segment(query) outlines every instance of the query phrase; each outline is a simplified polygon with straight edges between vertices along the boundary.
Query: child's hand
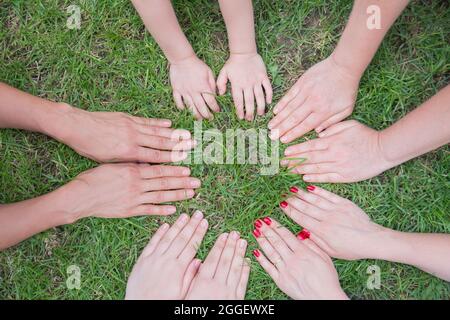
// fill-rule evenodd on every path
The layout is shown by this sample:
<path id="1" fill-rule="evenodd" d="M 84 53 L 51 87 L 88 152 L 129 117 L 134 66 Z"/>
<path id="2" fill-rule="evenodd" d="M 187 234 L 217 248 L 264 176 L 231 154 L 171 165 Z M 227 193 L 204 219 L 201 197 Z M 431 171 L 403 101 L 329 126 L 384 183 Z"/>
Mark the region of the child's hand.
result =
<path id="1" fill-rule="evenodd" d="M 208 224 L 201 212 L 197 211 L 191 218 L 185 214 L 181 215 L 171 228 L 168 224 L 163 224 L 153 236 L 149 243 L 143 251 L 132 271 L 128 280 L 125 299 L 140 300 L 177 300 L 184 299 L 193 279 L 202 261 L 194 258 L 197 252 L 199 246 L 207 230 Z"/>
<path id="2" fill-rule="evenodd" d="M 375 176 L 396 165 L 385 159 L 383 155 L 381 141 L 379 132 L 364 125 L 354 120 L 349 120 L 334 125 L 319 134 L 319 138 L 310 140 L 299 144 L 288 147 L 285 151 L 285 155 L 286 159 L 281 161 L 281 165 L 292 167 L 292 171 L 303 175 L 303 180 L 309 182 L 345 183 L 361 181 Z M 303 162 L 298 161 L 302 158 L 307 159 Z"/>
<path id="3" fill-rule="evenodd" d="M 304 238 L 308 237 L 329 255 L 335 258 L 350 260 L 373 258 L 377 257 L 377 250 L 388 250 L 388 246 L 382 246 L 384 239 L 388 237 L 387 229 L 380 226 L 371 221 L 367 214 L 351 201 L 340 197 L 319 187 L 313 186 L 308 186 L 308 193 L 296 187 L 290 189 L 295 195 L 280 205 L 283 211 L 297 223 L 306 229 L 299 235 Z"/>
<path id="4" fill-rule="evenodd" d="M 213 119 L 213 114 L 209 111 L 219 112 L 220 109 L 215 99 L 216 89 L 214 76 L 211 70 L 205 63 L 195 56 L 191 57 L 170 65 L 170 80 L 173 91 L 173 96 L 177 107 L 181 110 L 187 106 L 193 113 L 196 119 L 200 120 L 204 118 Z"/>
<path id="5" fill-rule="evenodd" d="M 264 269 L 272 278 L 279 288 L 290 297 L 294 299 L 308 300 L 315 299 L 348 299 L 340 286 L 337 272 L 330 257 L 318 247 L 310 240 L 302 240 L 297 238 L 288 230 L 273 219 L 267 217 L 255 222 L 256 229 L 252 232 L 264 253 L 263 255 L 258 249 L 253 252 L 257 260 Z"/>
<path id="6" fill-rule="evenodd" d="M 254 118 L 255 108 L 255 99 L 257 106 L 257 114 L 262 116 L 265 112 L 265 105 L 272 103 L 272 89 L 263 60 L 257 53 L 251 54 L 232 54 L 222 69 L 217 80 L 217 84 L 220 94 L 223 95 L 226 91 L 226 85 L 229 79 L 231 85 L 232 95 L 236 109 L 237 115 L 240 120 L 245 119 L 251 122 Z"/>
<path id="7" fill-rule="evenodd" d="M 352 113 L 355 102 L 359 84 L 359 76 L 354 75 L 335 63 L 333 57 L 330 57 L 315 65 L 305 72 L 288 92 L 277 104 L 274 109 L 275 116 L 269 123 L 268 127 L 272 131 L 270 135 L 271 139 L 279 139 L 283 143 L 288 143 L 314 129 L 319 132 L 336 123 L 344 119 Z"/>
<path id="8" fill-rule="evenodd" d="M 239 234 L 233 230 L 229 235 L 223 234 L 219 237 L 214 246 L 201 266 L 193 281 L 185 299 L 190 300 L 244 300 L 250 269 L 249 265 L 244 259 L 247 242 L 243 239 L 239 239 Z"/>

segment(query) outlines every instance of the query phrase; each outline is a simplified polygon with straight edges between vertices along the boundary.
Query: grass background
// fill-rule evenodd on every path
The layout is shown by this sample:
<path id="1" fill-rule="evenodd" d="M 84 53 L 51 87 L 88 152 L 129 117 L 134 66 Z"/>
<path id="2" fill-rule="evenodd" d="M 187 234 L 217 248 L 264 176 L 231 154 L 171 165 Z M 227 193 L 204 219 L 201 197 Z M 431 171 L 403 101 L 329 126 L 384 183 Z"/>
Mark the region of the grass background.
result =
<path id="1" fill-rule="evenodd" d="M 127 0 L 102 1 L 4 0 L 0 2 L 0 80 L 40 97 L 66 102 L 86 110 L 122 111 L 137 115 L 172 119 L 176 127 L 193 129 L 193 120 L 189 114 L 177 112 L 171 97 L 166 60 Z M 175 218 L 141 217 L 121 220 L 86 219 L 75 224 L 46 231 L 0 254 L 0 298 L 15 299 L 123 299 L 127 277 L 138 255 L 158 225 Z M 376 129 L 387 127 L 449 83 L 449 33 L 450 11 L 447 1 L 412 1 L 386 38 L 362 80 L 356 107 L 352 117 Z M 353 1 L 300 0 L 284 1 L 256 0 L 254 4 L 258 47 L 272 77 L 276 102 L 304 71 L 330 54 L 343 30 Z M 446 146 L 367 181 L 346 185 L 324 185 L 329 189 L 356 202 L 379 224 L 400 230 L 415 232 L 450 232 L 449 173 L 450 163 L 449 150 Z M 249 250 L 256 246 L 251 236 L 252 224 L 256 218 L 270 214 L 287 224 L 294 232 L 300 229 L 284 216 L 276 205 L 291 184 L 304 185 L 299 179 L 283 175 L 264 177 L 258 175 L 258 167 L 250 165 L 193 165 L 193 174 L 204 181 L 195 199 L 178 204 L 179 212 L 191 212 L 197 208 L 205 212 L 210 222 L 210 230 L 201 246 L 199 256 L 203 259 L 219 233 L 236 229 L 250 242 Z M 50 192 L 96 164 L 78 155 L 69 148 L 42 135 L 15 130 L 0 130 L 0 203 L 19 201 Z M 449 299 L 450 285 L 413 267 L 380 261 L 362 261 L 350 262 L 335 260 L 344 290 L 354 299 Z M 196 52 L 217 74 L 227 58 L 227 44 L 224 24 L 216 1 L 199 0 L 174 2 L 180 22 Z M 253 259 L 247 299 L 286 299 Z M 204 127 L 231 128 L 265 128 L 271 113 L 251 123 L 239 121 L 234 114 L 231 100 L 228 94 L 221 102 L 224 111 Z M 68 290 L 65 285 L 67 267 L 74 264 L 82 268 L 81 290 Z M 81 30 L 66 29 L 67 7 L 72 3 L 82 8 Z M 381 290 L 368 290 L 366 269 L 376 263 L 382 271 Z"/>

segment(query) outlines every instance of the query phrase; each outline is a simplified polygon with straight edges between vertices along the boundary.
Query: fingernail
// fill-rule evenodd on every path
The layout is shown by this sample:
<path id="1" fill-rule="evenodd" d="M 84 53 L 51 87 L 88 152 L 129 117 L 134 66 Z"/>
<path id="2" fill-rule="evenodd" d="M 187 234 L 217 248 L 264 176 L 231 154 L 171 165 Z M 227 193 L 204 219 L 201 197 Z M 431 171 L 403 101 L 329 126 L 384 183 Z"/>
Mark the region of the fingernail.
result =
<path id="1" fill-rule="evenodd" d="M 206 228 L 208 225 L 208 223 L 206 219 L 203 219 L 200 224 L 200 225 L 202 228 Z"/>
<path id="2" fill-rule="evenodd" d="M 231 238 L 235 240 L 237 240 L 239 238 L 239 234 L 235 231 L 231 232 Z"/>
<path id="3" fill-rule="evenodd" d="M 290 188 L 290 190 L 292 193 L 296 193 L 300 190 L 296 187 L 294 186 Z"/>
<path id="4" fill-rule="evenodd" d="M 286 208 L 288 205 L 289 204 L 285 201 L 283 201 L 280 203 L 280 207 L 282 208 Z"/>
<path id="5" fill-rule="evenodd" d="M 309 185 L 308 187 L 307 185 L 307 190 L 310 191 L 314 191 L 315 190 L 315 186 L 311 185 Z"/>
<path id="6" fill-rule="evenodd" d="M 182 174 L 185 175 L 190 175 L 190 171 L 191 172 L 189 168 L 185 168 L 184 170 L 183 168 Z"/>
<path id="7" fill-rule="evenodd" d="M 241 238 L 239 245 L 240 248 L 245 248 L 247 243 L 246 240 L 242 239 Z"/>
<path id="8" fill-rule="evenodd" d="M 202 212 L 198 211 L 195 211 L 194 215 L 192 216 L 195 218 L 202 218 L 203 216 Z"/>
<path id="9" fill-rule="evenodd" d="M 269 217 L 264 217 L 266 218 L 263 218 L 264 223 L 269 226 L 271 225 L 272 221 Z"/>
<path id="10" fill-rule="evenodd" d="M 253 235 L 257 238 L 261 236 L 261 232 L 257 229 L 256 229 L 254 230 L 253 231 Z"/>
<path id="11" fill-rule="evenodd" d="M 253 254 L 255 257 L 259 257 L 260 255 L 260 251 L 256 249 L 254 251 L 253 249 Z"/>
<path id="12" fill-rule="evenodd" d="M 310 237 L 310 233 L 307 229 L 303 229 L 297 236 L 300 240 L 304 240 L 309 238 Z"/>
<path id="13" fill-rule="evenodd" d="M 197 188 L 201 186 L 201 182 L 198 180 L 194 180 L 190 182 L 191 186 L 192 187 Z"/>
<path id="14" fill-rule="evenodd" d="M 256 220 L 254 224 L 255 228 L 261 228 L 262 227 L 262 223 L 260 219 Z"/>

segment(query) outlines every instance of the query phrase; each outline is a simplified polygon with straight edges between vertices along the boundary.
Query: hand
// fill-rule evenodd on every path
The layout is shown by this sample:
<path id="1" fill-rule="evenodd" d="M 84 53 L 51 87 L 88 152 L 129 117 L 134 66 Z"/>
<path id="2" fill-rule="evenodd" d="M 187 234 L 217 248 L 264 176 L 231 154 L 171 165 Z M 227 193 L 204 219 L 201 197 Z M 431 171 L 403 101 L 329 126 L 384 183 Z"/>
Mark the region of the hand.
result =
<path id="1" fill-rule="evenodd" d="M 187 156 L 186 150 L 192 149 L 195 145 L 188 131 L 171 129 L 171 120 L 141 118 L 132 116 L 123 113 L 109 112 L 89 112 L 65 105 L 68 110 L 63 117 L 60 123 L 56 123 L 57 127 L 55 138 L 72 147 L 77 153 L 99 162 L 148 162 L 152 163 L 173 162 L 184 160 Z"/>
<path id="2" fill-rule="evenodd" d="M 344 119 L 352 113 L 356 99 L 359 83 L 359 76 L 355 76 L 335 63 L 332 56 L 315 65 L 306 71 L 274 108 L 275 117 L 269 122 L 268 126 L 271 131 L 270 139 L 279 139 L 283 143 L 288 143 L 302 136 L 313 129 L 319 132 L 336 123 Z"/>
<path id="3" fill-rule="evenodd" d="M 349 120 L 335 125 L 323 132 L 319 134 L 319 138 L 288 147 L 285 151 L 285 155 L 286 159 L 281 161 L 281 165 L 293 167 L 293 171 L 304 175 L 303 180 L 310 182 L 355 182 L 364 180 L 375 176 L 394 166 L 394 164 L 385 159 L 382 153 L 382 149 L 379 138 L 379 132 L 361 124 L 353 120 Z M 304 162 L 298 161 L 299 158 L 306 159 Z"/>
<path id="4" fill-rule="evenodd" d="M 337 272 L 329 256 L 327 255 L 310 240 L 306 240 L 302 241 L 296 238 L 289 230 L 282 226 L 272 218 L 267 217 L 255 222 L 256 229 L 252 232 L 264 253 L 263 255 L 258 249 L 253 252 L 257 260 L 263 268 L 271 277 L 280 289 L 291 298 L 296 299 L 308 300 L 317 299 L 348 299 L 340 286 Z"/>
<path id="5" fill-rule="evenodd" d="M 203 215 L 200 211 L 196 211 L 191 219 L 187 214 L 182 214 L 170 229 L 168 224 L 163 224 L 156 232 L 140 256 L 132 271 L 128 280 L 125 299 L 134 300 L 177 300 L 184 299 L 190 285 L 201 263 L 199 259 L 194 259 L 200 244 L 207 230 L 208 224 L 206 219 L 202 219 Z"/>
<path id="6" fill-rule="evenodd" d="M 244 300 L 250 269 L 248 262 L 244 259 L 247 243 L 244 239 L 239 239 L 239 234 L 234 231 L 229 234 L 221 234 L 205 260 L 194 279 L 186 297 L 187 300 Z"/>
<path id="7" fill-rule="evenodd" d="M 220 109 L 215 99 L 216 90 L 214 76 L 210 68 L 202 61 L 194 55 L 181 61 L 170 65 L 170 80 L 173 91 L 173 95 L 176 105 L 180 110 L 184 109 L 185 105 L 192 111 L 196 119 L 200 120 L 204 118 L 213 120 L 213 116 L 209 109 L 219 113 Z"/>
<path id="8" fill-rule="evenodd" d="M 169 205 L 156 205 L 163 203 L 191 199 L 194 195 L 194 189 L 200 187 L 201 183 L 199 179 L 189 177 L 190 171 L 187 167 L 169 166 L 151 166 L 147 164 L 105 164 L 85 172 L 63 187 L 67 198 L 68 209 L 74 217 L 74 221 L 85 217 L 120 218 L 143 215 L 172 215 L 176 210 L 175 206 Z"/>
<path id="9" fill-rule="evenodd" d="M 232 94 L 238 118 L 244 120 L 244 108 L 245 110 L 245 119 L 251 122 L 254 118 L 255 100 L 257 105 L 257 115 L 264 115 L 265 111 L 265 103 L 270 104 L 272 101 L 272 87 L 267 75 L 266 69 L 262 58 L 256 53 L 251 54 L 232 54 L 222 69 L 217 80 L 217 84 L 220 94 L 223 95 L 226 91 L 226 86 L 229 79 L 231 86 Z M 263 88 L 265 92 L 265 99 L 264 97 Z M 245 100 L 245 109 L 244 107 Z"/>
<path id="10" fill-rule="evenodd" d="M 281 206 L 283 211 L 297 223 L 305 228 L 302 234 L 304 237 L 308 237 L 330 256 L 341 259 L 351 260 L 373 258 L 377 257 L 376 250 L 388 250 L 380 244 L 383 240 L 388 229 L 382 227 L 372 222 L 365 212 L 349 200 L 340 197 L 319 187 L 309 186 L 307 192 L 295 187 L 290 189 L 294 196 L 286 200 Z"/>

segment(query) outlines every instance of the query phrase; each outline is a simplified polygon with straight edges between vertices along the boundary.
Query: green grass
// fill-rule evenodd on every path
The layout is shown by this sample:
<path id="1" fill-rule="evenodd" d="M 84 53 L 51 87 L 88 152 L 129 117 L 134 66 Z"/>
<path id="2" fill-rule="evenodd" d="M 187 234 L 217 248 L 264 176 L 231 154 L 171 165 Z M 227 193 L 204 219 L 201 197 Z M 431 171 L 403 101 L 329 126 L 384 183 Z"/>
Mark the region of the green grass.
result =
<path id="1" fill-rule="evenodd" d="M 127 0 L 103 1 L 5 0 L 0 3 L 0 80 L 38 96 L 66 102 L 86 110 L 122 111 L 137 115 L 173 119 L 175 127 L 193 129 L 193 118 L 177 111 L 171 97 L 166 60 Z M 86 219 L 75 224 L 46 231 L 0 254 L 0 298 L 15 299 L 123 299 L 127 277 L 138 255 L 158 225 L 163 221 L 172 222 L 174 218 L 144 217 L 120 220 Z M 430 97 L 449 82 L 449 32 L 450 10 L 446 1 L 425 1 L 413 1 L 389 33 L 361 82 L 356 109 L 352 117 L 374 128 L 385 128 Z M 378 223 L 398 230 L 420 232 L 450 232 L 449 178 L 450 159 L 448 145 L 367 181 L 345 185 L 324 185 L 330 190 L 355 201 Z M 304 71 L 327 56 L 333 49 L 346 22 L 353 2 L 320 0 L 284 1 L 259 0 L 254 2 L 258 45 L 272 77 L 276 102 Z M 204 211 L 210 222 L 210 230 L 201 247 L 199 256 L 203 258 L 220 232 L 237 229 L 250 241 L 250 250 L 256 245 L 251 236 L 252 224 L 256 218 L 269 214 L 284 222 L 294 231 L 300 230 L 276 207 L 280 197 L 292 183 L 304 185 L 300 180 L 284 175 L 265 177 L 258 175 L 258 167 L 250 165 L 193 165 L 193 174 L 204 181 L 195 199 L 178 204 L 179 212 Z M 69 181 L 81 172 L 96 165 L 65 146 L 42 135 L 14 130 L 1 130 L 0 135 L 0 204 L 23 200 L 51 191 Z M 343 289 L 354 299 L 449 299 L 450 284 L 409 266 L 379 261 L 347 262 L 336 260 Z M 195 50 L 217 74 L 228 56 L 225 28 L 216 2 L 204 0 L 174 2 L 180 22 Z M 253 259 L 247 299 L 286 299 Z M 221 101 L 224 111 L 207 126 L 221 128 L 265 128 L 271 113 L 250 124 L 236 119 L 229 95 Z M 82 7 L 82 30 L 68 30 L 65 26 L 67 16 L 66 9 L 72 3 Z M 65 284 L 67 267 L 73 264 L 80 266 L 82 274 L 81 290 L 68 290 Z M 378 264 L 382 272 L 381 290 L 366 289 L 367 266 Z"/>

